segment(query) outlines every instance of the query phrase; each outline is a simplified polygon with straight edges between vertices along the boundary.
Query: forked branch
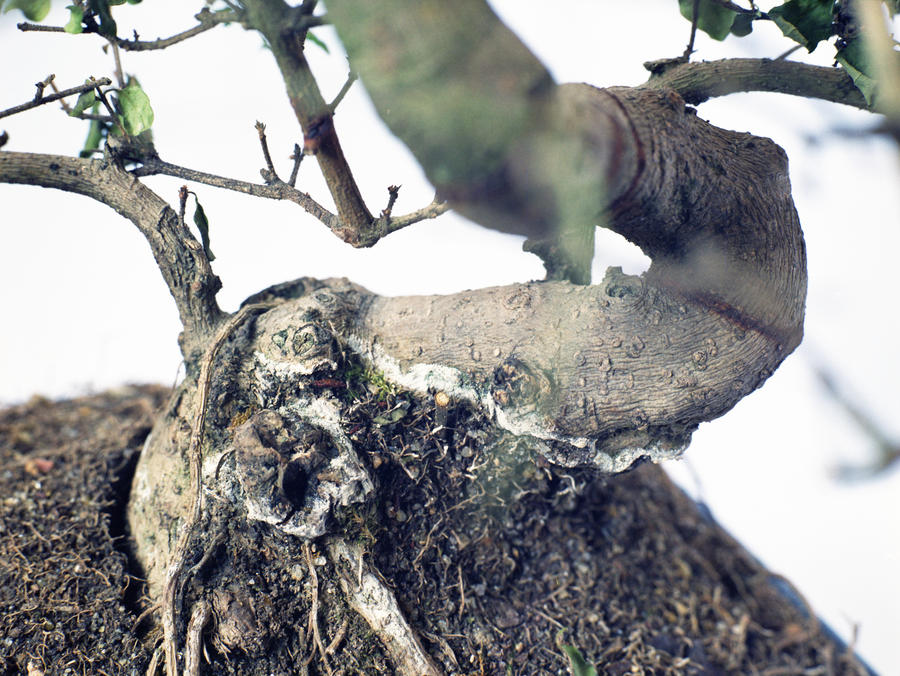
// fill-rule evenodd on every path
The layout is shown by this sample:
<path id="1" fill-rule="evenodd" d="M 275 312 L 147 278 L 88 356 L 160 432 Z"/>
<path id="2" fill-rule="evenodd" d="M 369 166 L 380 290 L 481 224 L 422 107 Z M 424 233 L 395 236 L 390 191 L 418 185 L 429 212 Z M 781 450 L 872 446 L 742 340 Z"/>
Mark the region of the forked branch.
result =
<path id="1" fill-rule="evenodd" d="M 289 99 L 306 140 L 315 139 L 314 152 L 335 204 L 341 224 L 346 231 L 339 234 L 344 240 L 352 243 L 359 233 L 371 227 L 375 219 L 367 208 L 344 155 L 334 127 L 332 107 L 324 99 L 304 54 L 304 46 L 309 23 L 309 7 L 291 7 L 282 0 L 248 0 L 244 3 L 247 24 L 260 32 L 270 45 L 286 86 Z"/>
<path id="2" fill-rule="evenodd" d="M 201 246 L 175 212 L 166 202 L 111 159 L 94 160 L 52 155 L 0 151 L 0 182 L 24 184 L 58 189 L 84 195 L 107 205 L 134 223 L 148 241 L 159 268 L 176 303 L 183 326 L 182 350 L 187 361 L 190 365 L 223 317 L 214 297 L 222 284 L 213 272 Z"/>
<path id="3" fill-rule="evenodd" d="M 290 201 L 298 205 L 346 242 L 357 248 L 371 247 L 387 235 L 421 221 L 435 218 L 449 210 L 449 204 L 436 198 L 428 206 L 398 217 L 392 217 L 390 213 L 382 214 L 368 224 L 365 228 L 359 229 L 342 221 L 340 216 L 332 213 L 307 193 L 282 180 L 268 169 L 264 169 L 267 177 L 265 184 L 253 183 L 220 176 L 175 165 L 156 158 L 148 158 L 138 167 L 129 172 L 136 177 L 152 175 L 167 175 L 267 199 Z"/>

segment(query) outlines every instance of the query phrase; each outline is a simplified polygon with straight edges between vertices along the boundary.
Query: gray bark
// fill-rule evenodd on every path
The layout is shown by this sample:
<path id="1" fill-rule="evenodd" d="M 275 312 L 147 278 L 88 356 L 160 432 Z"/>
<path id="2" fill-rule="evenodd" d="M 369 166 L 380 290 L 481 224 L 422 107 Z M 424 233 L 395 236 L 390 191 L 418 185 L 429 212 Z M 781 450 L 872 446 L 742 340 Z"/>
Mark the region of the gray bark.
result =
<path id="1" fill-rule="evenodd" d="M 373 476 L 372 449 L 358 445 L 347 422 L 354 406 L 328 388 L 349 381 L 357 364 L 407 391 L 406 410 L 420 410 L 435 397 L 474 418 L 484 464 L 468 472 L 474 485 L 527 486 L 521 464 L 622 472 L 644 455 L 656 460 L 680 454 L 698 424 L 723 414 L 766 379 L 801 340 L 806 284 L 805 251 L 781 149 L 767 139 L 721 130 L 700 120 L 676 92 L 657 88 L 609 89 L 555 84 L 543 67 L 482 2 L 359 3 L 332 0 L 327 7 L 376 106 L 389 126 L 407 143 L 450 206 L 488 227 L 527 235 L 558 249 L 576 278 L 590 260 L 593 227 L 609 227 L 640 246 L 654 261 L 646 274 L 635 278 L 613 268 L 593 287 L 551 280 L 438 297 L 381 298 L 344 280 L 297 280 L 253 299 L 252 309 L 227 320 L 213 303 L 215 281 L 198 245 L 171 209 L 116 164 L 70 160 L 65 164 L 0 152 L 0 178 L 81 192 L 106 202 L 133 220 L 149 239 L 190 334 L 189 375 L 158 422 L 139 460 L 129 507 L 129 524 L 154 598 L 162 598 L 169 671 L 175 671 L 179 612 L 192 562 L 207 560 L 201 528 L 228 529 L 234 543 L 262 522 L 267 532 L 308 543 L 321 537 L 349 602 L 405 670 L 437 670 L 393 594 L 359 553 L 358 586 L 348 572 L 358 532 L 334 520 L 389 501 Z M 309 86 L 287 76 L 305 67 L 282 52 L 298 49 L 287 28 L 268 20 L 284 9 L 281 2 L 262 0 L 245 4 L 272 44 L 291 92 Z M 350 186 L 338 205 L 349 226 L 366 219 Z M 336 139 L 320 146 L 320 165 L 337 170 L 344 165 Z M 255 650 L 240 630 L 217 633 L 218 645 Z M 309 111 L 294 102 L 305 130 L 324 103 L 311 94 Z M 231 591 L 221 608 L 244 608 Z M 486 613 L 472 621 L 489 623 L 498 619 Z M 363 580 L 375 587 L 362 596 Z"/>

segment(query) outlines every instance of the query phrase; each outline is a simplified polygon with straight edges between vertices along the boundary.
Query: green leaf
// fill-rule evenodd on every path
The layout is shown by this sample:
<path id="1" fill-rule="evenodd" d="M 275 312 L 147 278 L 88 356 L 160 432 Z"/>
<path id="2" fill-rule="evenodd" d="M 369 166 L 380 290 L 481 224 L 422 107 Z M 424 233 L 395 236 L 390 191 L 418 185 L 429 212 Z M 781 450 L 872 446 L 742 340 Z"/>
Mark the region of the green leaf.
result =
<path id="1" fill-rule="evenodd" d="M 117 35 L 117 25 L 110 12 L 110 0 L 88 0 L 88 7 L 95 13 L 99 20 L 99 25 L 98 32 L 105 37 L 111 39 L 115 39 Z"/>
<path id="2" fill-rule="evenodd" d="M 32 21 L 39 22 L 46 17 L 50 9 L 51 4 L 50 0 L 10 0 L 4 8 L 4 12 L 8 12 L 14 9 L 20 9 L 28 20 Z"/>
<path id="3" fill-rule="evenodd" d="M 70 5 L 66 7 L 70 12 L 69 22 L 64 27 L 65 32 L 72 34 L 81 34 L 83 29 L 82 22 L 84 12 L 83 8 L 74 5 Z"/>
<path id="4" fill-rule="evenodd" d="M 193 217 L 193 222 L 197 227 L 201 237 L 201 241 L 204 251 L 209 262 L 215 261 L 215 257 L 210 249 L 209 224 L 207 217 L 203 208 L 195 194 L 196 208 Z"/>
<path id="5" fill-rule="evenodd" d="M 714 39 L 720 41 L 725 39 L 731 30 L 737 12 L 726 8 L 711 0 L 700 0 L 698 7 L 698 14 L 697 27 Z M 692 21 L 694 0 L 679 0 L 680 13 L 687 19 Z"/>
<path id="6" fill-rule="evenodd" d="M 743 37 L 750 34 L 753 29 L 753 20 L 757 17 L 750 13 L 737 13 L 730 29 L 730 32 L 737 37 Z"/>
<path id="7" fill-rule="evenodd" d="M 867 104 L 872 105 L 876 97 L 877 84 L 874 64 L 870 58 L 862 37 L 857 37 L 847 42 L 843 48 L 839 49 L 836 55 L 836 59 L 845 69 L 852 79 L 855 85 L 866 99 Z"/>
<path id="8" fill-rule="evenodd" d="M 80 94 L 74 106 L 68 115 L 75 117 L 79 115 L 89 108 L 95 105 L 97 101 L 96 93 L 96 89 L 93 88 Z M 86 85 L 91 80 L 85 80 Z"/>
<path id="9" fill-rule="evenodd" d="M 137 135 L 151 127 L 154 119 L 154 115 L 149 98 L 139 85 L 136 80 L 132 79 L 127 86 L 118 93 L 119 120 L 127 133 L 132 136 Z"/>
<path id="10" fill-rule="evenodd" d="M 561 647 L 569 658 L 573 676 L 597 676 L 597 672 L 595 668 L 584 660 L 578 649 L 572 646 L 565 645 Z"/>
<path id="11" fill-rule="evenodd" d="M 783 34 L 807 48 L 809 52 L 813 51 L 820 41 L 827 39 L 833 34 L 833 0 L 791 0 L 768 11 L 768 15 L 781 30 Z"/>
<path id="12" fill-rule="evenodd" d="M 327 45 L 323 41 L 310 31 L 307 31 L 307 39 L 322 49 L 327 53 L 330 54 L 330 51 Z"/>

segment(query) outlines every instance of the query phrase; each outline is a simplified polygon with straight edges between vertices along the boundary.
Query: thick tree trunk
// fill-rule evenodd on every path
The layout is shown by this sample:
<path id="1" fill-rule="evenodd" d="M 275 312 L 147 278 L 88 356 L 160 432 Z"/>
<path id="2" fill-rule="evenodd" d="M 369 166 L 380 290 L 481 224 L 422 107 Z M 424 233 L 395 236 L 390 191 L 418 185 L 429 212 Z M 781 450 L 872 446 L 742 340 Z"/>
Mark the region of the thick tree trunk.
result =
<path id="1" fill-rule="evenodd" d="M 136 209 L 126 196 L 133 177 L 118 163 L 70 161 L 66 172 L 51 158 L 39 158 L 38 174 L 17 154 L 0 155 L 3 180 L 34 183 L 90 194 L 109 183 L 114 191 L 97 193 L 145 231 L 185 319 L 188 374 L 148 438 L 135 473 L 127 514 L 136 554 L 160 608 L 166 671 L 196 673 L 206 653 L 215 672 L 268 673 L 276 670 L 423 673 L 566 672 L 561 644 L 569 644 L 613 674 L 636 669 L 734 671 L 856 668 L 851 658 L 840 659 L 809 617 L 779 596 L 769 576 L 736 545 L 724 561 L 716 551 L 726 538 L 649 465 L 614 479 L 645 456 L 658 461 L 681 453 L 699 423 L 720 416 L 765 380 L 801 340 L 806 284 L 805 252 L 781 149 L 768 140 L 718 129 L 701 121 L 675 91 L 559 85 L 482 2 L 359 3 L 332 0 L 328 10 L 386 123 L 410 146 L 439 192 L 454 208 L 489 227 L 530 235 L 554 277 L 587 282 L 594 225 L 608 226 L 642 247 L 654 264 L 641 278 L 613 269 L 594 287 L 554 281 L 472 291 L 445 297 L 381 298 L 344 280 L 299 280 L 262 293 L 231 318 L 217 310 L 210 264 L 172 210 L 149 197 Z M 293 11 L 278 0 L 248 0 L 248 18 L 268 37 L 291 92 L 304 88 L 301 30 L 271 19 Z M 356 192 L 334 194 L 347 228 L 373 225 Z M 346 167 L 335 139 L 317 145 L 329 181 Z M 304 130 L 319 129 L 322 100 L 312 94 L 298 115 Z"/>
<path id="2" fill-rule="evenodd" d="M 153 598 L 161 598 L 169 673 L 173 675 L 189 606 L 211 605 L 220 622 L 213 641 L 222 654 L 234 649 L 261 658 L 277 638 L 255 611 L 264 598 L 302 598 L 292 612 L 311 619 L 306 633 L 292 641 L 330 672 L 330 653 L 321 638 L 320 577 L 329 593 L 330 636 L 346 623 L 376 635 L 379 647 L 360 666 L 390 665 L 402 674 L 462 670 L 460 659 L 486 660 L 494 672 L 511 660 L 526 672 L 551 668 L 530 651 L 538 616 L 563 631 L 578 627 L 572 639 L 595 660 L 628 659 L 638 648 L 606 643 L 615 634 L 662 639 L 672 668 L 692 661 L 701 668 L 733 669 L 743 658 L 709 641 L 709 652 L 690 653 L 687 644 L 711 639 L 691 609 L 719 600 L 713 586 L 661 624 L 646 624 L 643 613 L 664 614 L 663 607 L 632 602 L 656 594 L 643 578 L 624 585 L 605 577 L 632 536 L 667 569 L 668 545 L 626 531 L 605 541 L 598 496 L 612 484 L 594 473 L 623 471 L 644 455 L 658 461 L 681 453 L 699 423 L 721 415 L 765 380 L 801 340 L 806 281 L 805 251 L 791 197 L 785 155 L 771 141 L 715 128 L 701 121 L 671 92 L 565 86 L 540 93 L 527 122 L 540 135 L 535 146 L 508 135 L 490 177 L 478 176 L 465 185 L 448 178 L 454 206 L 506 229 L 510 218 L 538 231 L 551 221 L 581 229 L 599 216 L 650 254 L 654 265 L 640 278 L 612 270 L 595 286 L 547 282 L 473 291 L 446 297 L 380 298 L 346 281 L 299 280 L 261 294 L 221 327 L 194 379 L 184 384 L 141 453 L 128 517 Z M 629 624 L 607 633 L 611 619 L 598 613 L 600 589 L 632 607 Z M 266 559 L 265 586 L 240 588 L 253 556 Z M 573 589 L 556 574 L 558 561 L 575 562 Z M 561 593 L 576 596 L 558 615 L 548 609 Z M 746 632 L 755 615 L 747 609 L 734 631 Z M 689 562 L 680 566 L 692 590 L 695 572 Z M 642 570 L 650 564 L 641 557 L 630 563 Z M 583 533 L 573 546 L 570 529 Z"/>

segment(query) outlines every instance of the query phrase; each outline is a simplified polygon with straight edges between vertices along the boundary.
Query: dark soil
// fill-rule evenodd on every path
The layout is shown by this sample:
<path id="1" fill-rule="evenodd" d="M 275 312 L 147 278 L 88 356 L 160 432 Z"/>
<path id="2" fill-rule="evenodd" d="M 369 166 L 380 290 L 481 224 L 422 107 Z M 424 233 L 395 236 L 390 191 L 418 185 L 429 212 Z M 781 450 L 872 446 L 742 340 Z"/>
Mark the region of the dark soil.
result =
<path id="1" fill-rule="evenodd" d="M 0 670 L 1 674 L 142 674 L 149 658 L 134 629 L 141 606 L 142 583 L 131 575 L 125 549 L 124 505 L 135 461 L 154 418 L 169 391 L 160 387 L 129 388 L 59 403 L 36 397 L 25 404 L 0 411 Z"/>
<path id="2" fill-rule="evenodd" d="M 348 399 L 344 426 L 376 477 L 381 503 L 336 515 L 344 536 L 364 545 L 368 564 L 380 571 L 429 652 L 448 674 L 568 674 L 571 668 L 563 646 L 573 647 L 602 674 L 646 673 L 866 674 L 850 652 L 830 638 L 782 580 L 772 576 L 651 464 L 614 477 L 554 469 L 536 461 L 525 442 L 494 445 L 488 423 L 465 406 L 437 412 L 432 401 L 419 401 L 371 384 L 362 398 L 335 382 L 336 395 Z M 134 462 L 167 390 L 138 387 L 56 404 L 39 398 L 0 413 L 0 674 L 144 674 L 160 635 L 152 617 L 138 618 L 149 605 L 127 555 L 123 513 Z M 207 628 L 204 641 L 209 673 L 394 673 L 376 636 L 346 604 L 322 546 L 303 544 L 266 525 L 249 523 L 237 512 L 206 529 L 202 560 L 186 594 L 187 608 L 201 596 L 210 599 L 218 619 Z M 310 589 L 316 590 L 316 627 L 330 650 L 327 664 L 320 661 L 310 636 Z M 316 564 L 315 585 L 308 572 Z"/>

